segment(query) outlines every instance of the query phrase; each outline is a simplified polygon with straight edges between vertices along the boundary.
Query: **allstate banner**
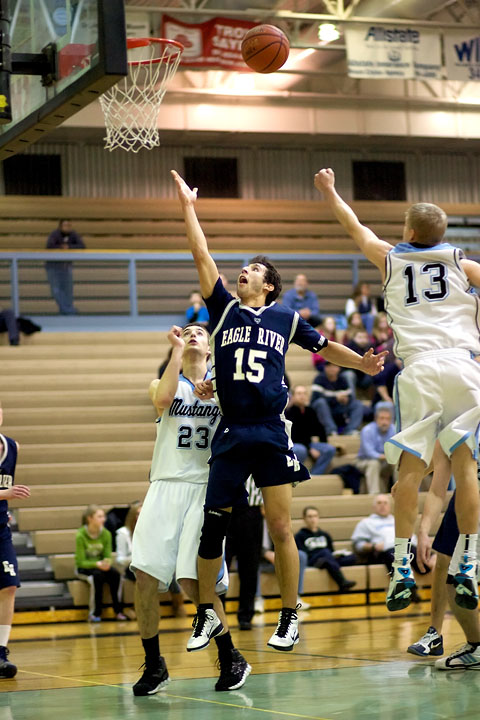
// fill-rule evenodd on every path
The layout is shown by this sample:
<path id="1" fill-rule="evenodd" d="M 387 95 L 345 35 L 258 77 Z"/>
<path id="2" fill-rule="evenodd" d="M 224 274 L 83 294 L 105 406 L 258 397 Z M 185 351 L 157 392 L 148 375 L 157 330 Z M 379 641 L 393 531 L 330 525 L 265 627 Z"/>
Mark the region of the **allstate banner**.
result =
<path id="1" fill-rule="evenodd" d="M 480 36 L 476 33 L 469 33 L 466 28 L 463 32 L 449 32 L 444 34 L 444 43 L 447 77 L 450 80 L 471 81 L 480 81 Z"/>
<path id="2" fill-rule="evenodd" d="M 242 59 L 241 48 L 241 41 L 248 30 L 255 26 L 253 22 L 216 17 L 205 22 L 193 24 L 185 23 L 164 14 L 162 20 L 162 37 L 181 42 L 185 48 L 180 65 L 188 67 L 219 67 L 229 70 L 235 70 L 244 71 L 249 70 Z"/>
<path id="3" fill-rule="evenodd" d="M 348 75 L 354 78 L 409 78 L 438 79 L 442 78 L 441 43 L 439 34 L 404 26 L 399 27 L 378 25 L 364 25 L 360 27 L 346 27 L 345 34 L 347 51 Z"/>

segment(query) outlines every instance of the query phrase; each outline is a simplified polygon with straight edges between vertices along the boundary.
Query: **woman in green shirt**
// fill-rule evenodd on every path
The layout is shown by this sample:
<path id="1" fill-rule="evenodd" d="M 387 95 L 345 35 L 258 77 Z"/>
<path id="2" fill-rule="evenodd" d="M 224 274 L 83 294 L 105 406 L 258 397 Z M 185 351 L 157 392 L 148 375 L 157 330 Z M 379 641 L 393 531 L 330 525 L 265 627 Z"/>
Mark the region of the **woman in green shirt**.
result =
<path id="1" fill-rule="evenodd" d="M 127 620 L 126 616 L 122 613 L 123 608 L 118 596 L 120 581 L 120 574 L 112 565 L 112 537 L 110 532 L 104 527 L 105 513 L 102 509 L 95 505 L 89 505 L 82 518 L 83 526 L 76 532 L 76 542 L 75 561 L 78 574 L 93 578 L 94 596 L 94 609 L 89 615 L 89 622 L 101 622 L 103 586 L 106 582 L 109 585 L 112 597 L 112 602 L 117 620 Z"/>

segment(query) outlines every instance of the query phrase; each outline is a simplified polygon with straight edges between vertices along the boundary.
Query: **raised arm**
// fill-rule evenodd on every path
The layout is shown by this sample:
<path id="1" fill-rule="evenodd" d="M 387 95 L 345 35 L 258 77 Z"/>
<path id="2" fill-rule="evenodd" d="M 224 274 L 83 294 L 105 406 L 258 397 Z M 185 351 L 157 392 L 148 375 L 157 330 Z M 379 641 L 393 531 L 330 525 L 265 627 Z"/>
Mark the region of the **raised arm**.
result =
<path id="1" fill-rule="evenodd" d="M 316 173 L 314 180 L 315 187 L 322 192 L 327 203 L 340 223 L 355 242 L 365 257 L 378 267 L 384 280 L 385 272 L 385 257 L 392 248 L 390 244 L 380 239 L 367 227 L 361 224 L 358 218 L 350 206 L 340 197 L 335 188 L 335 178 L 333 169 L 323 169 Z"/>
<path id="2" fill-rule="evenodd" d="M 186 228 L 189 245 L 197 270 L 199 277 L 201 291 L 204 298 L 209 298 L 212 294 L 215 285 L 219 277 L 219 273 L 216 265 L 209 252 L 206 239 L 197 217 L 194 206 L 197 196 L 197 188 L 191 189 L 176 171 L 172 169 L 171 173 L 177 187 L 178 196 L 182 207 Z"/>
<path id="3" fill-rule="evenodd" d="M 466 259 L 461 259 L 460 263 L 468 278 L 471 285 L 475 287 L 480 287 L 480 264 L 474 260 Z"/>
<path id="4" fill-rule="evenodd" d="M 178 383 L 182 365 L 182 361 L 185 343 L 181 335 L 181 328 L 173 325 L 167 336 L 167 338 L 172 346 L 172 353 L 167 366 L 161 378 L 152 381 L 149 388 L 149 395 L 159 415 L 161 414 L 164 409 L 169 408 L 174 399 Z"/>

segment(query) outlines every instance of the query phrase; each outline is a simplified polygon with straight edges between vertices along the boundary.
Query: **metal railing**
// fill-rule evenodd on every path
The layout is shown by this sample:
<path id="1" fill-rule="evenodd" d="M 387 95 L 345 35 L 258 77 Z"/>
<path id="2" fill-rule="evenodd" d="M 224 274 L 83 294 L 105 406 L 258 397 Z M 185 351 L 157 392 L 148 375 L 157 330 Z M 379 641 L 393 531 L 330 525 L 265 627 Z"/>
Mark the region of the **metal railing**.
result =
<path id="1" fill-rule="evenodd" d="M 56 251 L 52 250 L 37 252 L 0 252 L 0 262 L 5 261 L 9 262 L 11 306 L 16 315 L 20 315 L 20 297 L 19 264 L 25 261 L 43 262 L 48 261 L 61 261 L 107 263 L 111 264 L 119 262 L 128 263 L 128 288 L 130 311 L 130 316 L 138 316 L 138 299 L 137 262 L 158 262 L 182 264 L 192 263 L 191 253 L 139 252 L 123 252 L 119 251 L 107 252 L 101 251 L 97 252 L 80 250 L 76 251 Z M 366 260 L 362 254 L 334 254 L 312 253 L 308 254 L 280 253 L 269 253 L 269 258 L 274 262 L 281 262 L 304 263 L 304 271 L 308 274 L 309 268 L 331 262 L 340 262 L 348 264 L 351 269 L 351 278 L 353 286 L 358 282 L 360 262 L 365 264 Z M 253 253 L 211 253 L 216 263 L 237 262 L 239 268 L 248 263 Z"/>

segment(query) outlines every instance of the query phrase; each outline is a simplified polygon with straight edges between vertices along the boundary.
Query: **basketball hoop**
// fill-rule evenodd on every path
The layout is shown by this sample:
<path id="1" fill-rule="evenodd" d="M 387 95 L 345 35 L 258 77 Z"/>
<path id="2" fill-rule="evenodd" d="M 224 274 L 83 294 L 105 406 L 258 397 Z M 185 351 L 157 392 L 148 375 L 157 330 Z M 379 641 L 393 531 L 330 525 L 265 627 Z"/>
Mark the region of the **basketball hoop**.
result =
<path id="1" fill-rule="evenodd" d="M 105 148 L 111 151 L 117 148 L 137 153 L 141 148 L 152 149 L 160 144 L 157 120 L 159 111 L 168 83 L 177 70 L 184 48 L 182 44 L 176 41 L 153 38 L 127 38 L 127 48 L 129 52 L 129 75 L 100 96 L 100 103 L 104 114 L 106 127 Z M 139 59 L 139 53 L 143 56 L 148 55 Z"/>

